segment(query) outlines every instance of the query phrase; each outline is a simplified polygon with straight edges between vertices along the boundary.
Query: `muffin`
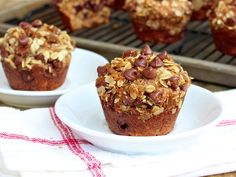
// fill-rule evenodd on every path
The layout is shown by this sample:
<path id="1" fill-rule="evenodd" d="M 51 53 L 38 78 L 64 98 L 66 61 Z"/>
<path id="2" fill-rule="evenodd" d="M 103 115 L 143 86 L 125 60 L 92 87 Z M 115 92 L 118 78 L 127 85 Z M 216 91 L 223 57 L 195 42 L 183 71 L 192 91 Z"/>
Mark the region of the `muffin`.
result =
<path id="1" fill-rule="evenodd" d="M 108 65 L 97 67 L 98 77 L 96 80 L 96 84 L 97 90 L 107 123 L 111 131 L 119 135 L 138 136 L 155 136 L 168 134 L 173 128 L 182 105 L 188 88 L 191 82 L 191 80 L 186 71 L 184 71 L 182 67 L 174 62 L 171 56 L 164 52 L 157 54 L 153 53 L 149 46 L 145 45 L 141 51 L 131 50 L 124 52 L 122 57 L 118 57 L 113 59 Z"/>
<path id="2" fill-rule="evenodd" d="M 213 39 L 217 50 L 221 51 L 222 53 L 234 56 L 236 56 L 236 4 L 234 0 L 220 0 L 214 5 L 213 9 L 209 15 L 209 19 L 212 32 Z"/>
<path id="3" fill-rule="evenodd" d="M 44 91 L 52 90 L 57 88 L 63 84 L 65 80 L 71 59 L 73 48 L 71 39 L 67 33 L 63 31 L 52 25 L 43 24 L 41 20 L 35 20 L 31 23 L 25 22 L 21 22 L 19 26 L 8 29 L 5 35 L 0 41 L 0 56 L 1 62 L 10 86 L 12 89 L 21 90 Z"/>
<path id="4" fill-rule="evenodd" d="M 58 10 L 60 13 L 62 21 L 65 27 L 72 31 L 77 30 L 84 28 L 91 28 L 95 26 L 109 22 L 109 19 L 111 12 L 110 8 L 107 6 L 111 4 L 111 0 L 59 0 L 53 0 L 53 2 L 56 6 Z"/>
<path id="5" fill-rule="evenodd" d="M 192 20 L 207 20 L 207 14 L 210 8 L 211 10 L 213 3 L 214 0 L 192 0 L 193 8 Z"/>
<path id="6" fill-rule="evenodd" d="M 139 39 L 144 41 L 148 41 L 158 43 L 171 43 L 175 42 L 179 40 L 184 36 L 184 32 L 187 24 L 190 19 L 192 11 L 192 4 L 187 0 L 161 0 L 157 1 L 155 0 L 135 1 L 131 0 L 127 0 L 125 5 L 125 9 L 129 12 L 133 26 L 134 31 Z"/>

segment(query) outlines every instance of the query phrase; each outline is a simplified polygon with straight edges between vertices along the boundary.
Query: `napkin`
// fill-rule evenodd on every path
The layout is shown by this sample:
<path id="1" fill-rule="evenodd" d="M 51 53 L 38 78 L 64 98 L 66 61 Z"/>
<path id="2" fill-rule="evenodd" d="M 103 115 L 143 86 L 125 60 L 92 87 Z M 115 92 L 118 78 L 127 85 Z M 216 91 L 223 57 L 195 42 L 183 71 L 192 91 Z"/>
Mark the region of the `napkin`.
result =
<path id="1" fill-rule="evenodd" d="M 132 176 L 142 177 L 145 176 L 153 177 L 160 176 L 200 176 L 227 172 L 236 171 L 236 111 L 234 105 L 236 98 L 236 89 L 229 91 L 219 92 L 215 94 L 220 100 L 223 106 L 223 110 L 220 123 L 216 126 L 203 133 L 199 138 L 187 147 L 183 147 L 167 153 L 163 153 L 148 155 L 131 155 L 114 153 L 102 150 L 82 139 L 77 135 L 67 126 L 60 121 L 53 108 L 38 108 L 22 111 L 8 107 L 0 107 L 0 177 L 76 177 L 80 176 L 85 177 L 109 177 Z"/>

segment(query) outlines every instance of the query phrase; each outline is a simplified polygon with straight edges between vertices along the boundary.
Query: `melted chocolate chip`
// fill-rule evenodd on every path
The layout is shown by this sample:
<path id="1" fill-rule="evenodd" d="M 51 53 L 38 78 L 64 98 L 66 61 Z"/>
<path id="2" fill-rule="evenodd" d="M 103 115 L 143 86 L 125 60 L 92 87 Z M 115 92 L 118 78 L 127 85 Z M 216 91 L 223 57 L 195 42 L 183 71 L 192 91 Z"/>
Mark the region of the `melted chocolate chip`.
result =
<path id="1" fill-rule="evenodd" d="M 149 94 L 150 97 L 156 104 L 160 104 L 163 96 L 163 92 L 161 91 L 155 91 L 157 92 L 153 92 Z"/>
<path id="2" fill-rule="evenodd" d="M 178 88 L 180 79 L 178 76 L 174 76 L 168 79 L 168 80 L 170 83 L 171 88 L 176 89 Z"/>
<path id="3" fill-rule="evenodd" d="M 14 64 L 17 66 L 21 65 L 23 58 L 20 56 L 16 55 L 15 57 Z"/>
<path id="4" fill-rule="evenodd" d="M 157 56 L 158 57 L 156 57 L 151 61 L 150 65 L 155 68 L 157 68 L 163 66 L 163 63 L 161 59 Z"/>
<path id="5" fill-rule="evenodd" d="M 31 23 L 33 27 L 37 27 L 37 28 L 42 26 L 42 24 L 43 24 L 41 20 L 37 19 L 35 20 Z"/>
<path id="6" fill-rule="evenodd" d="M 36 61 L 37 60 L 42 60 L 40 61 L 44 62 L 44 55 L 43 54 L 39 54 L 35 56 Z"/>
<path id="7" fill-rule="evenodd" d="M 50 63 L 52 63 L 52 68 L 56 70 L 56 71 L 60 70 L 63 66 L 63 63 L 61 61 L 57 60 L 54 60 Z"/>
<path id="8" fill-rule="evenodd" d="M 16 53 L 18 56 L 25 57 L 28 55 L 28 48 L 24 46 L 21 46 L 16 49 Z"/>
<path id="9" fill-rule="evenodd" d="M 155 68 L 151 67 L 147 67 L 149 68 L 145 68 L 142 73 L 145 78 L 150 79 L 154 79 L 155 78 L 157 73 Z"/>
<path id="10" fill-rule="evenodd" d="M 141 50 L 141 54 L 146 55 L 151 55 L 153 52 L 151 48 L 150 49 L 149 45 L 145 44 L 144 48 Z"/>
<path id="11" fill-rule="evenodd" d="M 22 45 L 27 45 L 29 40 L 28 41 L 28 37 L 26 36 L 21 36 L 19 39 L 19 43 Z"/>
<path id="12" fill-rule="evenodd" d="M 138 67 L 146 67 L 147 65 L 147 61 L 146 56 L 142 55 L 140 55 L 138 59 L 135 60 L 134 65 Z"/>
<path id="13" fill-rule="evenodd" d="M 29 83 L 33 81 L 34 79 L 34 78 L 29 71 L 27 71 L 23 70 L 22 72 L 21 70 L 21 76 L 24 82 L 25 81 L 27 83 Z"/>
<path id="14" fill-rule="evenodd" d="M 136 80 L 137 78 L 138 73 L 136 69 L 132 68 L 130 69 L 129 69 L 124 72 L 124 76 L 127 80 L 132 81 Z"/>
<path id="15" fill-rule="evenodd" d="M 107 71 L 106 66 L 98 66 L 97 69 L 98 76 L 102 76 L 106 74 Z"/>
<path id="16" fill-rule="evenodd" d="M 133 106 L 135 102 L 135 100 L 130 97 L 131 96 L 125 95 L 123 96 L 122 97 L 122 103 L 127 106 Z"/>
<path id="17" fill-rule="evenodd" d="M 160 53 L 156 56 L 158 57 L 162 60 L 166 59 L 167 57 L 167 52 L 165 51 Z"/>
<path id="18" fill-rule="evenodd" d="M 226 25 L 231 26 L 235 26 L 236 24 L 236 19 L 234 18 L 228 18 L 225 23 Z"/>
<path id="19" fill-rule="evenodd" d="M 124 123 L 120 125 L 120 128 L 124 130 L 128 128 L 128 124 L 126 123 Z"/>
<path id="20" fill-rule="evenodd" d="M 137 56 L 137 51 L 133 50 L 129 50 L 124 52 L 122 57 L 124 58 L 129 57 L 133 57 Z"/>
<path id="21" fill-rule="evenodd" d="M 30 28 L 31 26 L 31 24 L 27 22 L 20 22 L 19 26 L 24 29 Z"/>

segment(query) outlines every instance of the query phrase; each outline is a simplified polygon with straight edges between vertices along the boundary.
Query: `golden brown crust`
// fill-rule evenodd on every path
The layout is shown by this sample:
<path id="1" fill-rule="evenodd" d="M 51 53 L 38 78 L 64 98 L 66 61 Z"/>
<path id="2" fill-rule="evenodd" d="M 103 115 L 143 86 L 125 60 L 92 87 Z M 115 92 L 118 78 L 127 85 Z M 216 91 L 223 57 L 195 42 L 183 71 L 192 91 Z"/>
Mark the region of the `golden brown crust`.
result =
<path id="1" fill-rule="evenodd" d="M 193 6 L 193 13 L 191 19 L 194 20 L 207 20 L 207 15 L 209 11 L 212 7 L 215 0 L 192 0 Z"/>
<path id="2" fill-rule="evenodd" d="M 48 73 L 45 69 L 36 65 L 30 71 L 26 70 L 17 70 L 11 67 L 8 63 L 4 62 L 2 62 L 3 68 L 9 83 L 10 87 L 17 90 L 21 90 L 42 91 L 47 91 L 56 89 L 64 83 L 68 69 L 68 65 L 63 67 L 63 68 L 58 69 L 52 73 Z"/>
<path id="3" fill-rule="evenodd" d="M 77 30 L 84 28 L 90 28 L 101 24 L 108 23 L 111 12 L 110 8 L 107 6 L 110 4 L 110 0 L 95 0 L 91 1 L 81 0 L 60 0 L 55 3 L 58 10 L 60 12 L 61 18 L 64 24 L 68 29 L 72 31 Z"/>
<path id="4" fill-rule="evenodd" d="M 155 119 L 157 120 L 160 115 L 160 120 L 165 121 L 161 119 L 165 117 L 172 120 L 175 120 L 174 115 L 178 112 L 182 105 L 187 89 L 190 84 L 191 80 L 186 71 L 184 71 L 182 67 L 174 62 L 172 58 L 165 52 L 158 54 L 154 53 L 146 44 L 145 47 L 140 51 L 131 50 L 124 52 L 123 56 L 113 59 L 110 64 L 108 64 L 102 67 L 98 67 L 98 74 L 99 76 L 96 81 L 97 90 L 107 119 L 112 119 L 113 121 L 109 123 L 113 131 L 119 134 L 123 134 L 125 132 L 118 132 L 119 128 L 117 122 L 120 118 L 125 119 L 130 122 L 130 117 L 135 118 L 133 121 L 140 121 L 146 124 L 146 122 L 153 122 L 148 119 Z M 157 131 L 164 132 L 168 132 L 171 130 L 156 130 L 157 126 L 148 132 L 149 135 L 157 135 Z M 139 127 L 133 127 L 132 131 L 136 132 L 134 135 L 138 134 L 136 131 Z M 131 135 L 134 133 L 126 131 L 127 135 Z M 141 135 L 146 133 L 139 129 Z"/>
<path id="5" fill-rule="evenodd" d="M 165 135 L 169 133 L 173 130 L 179 111 L 179 108 L 173 115 L 171 111 L 172 110 L 166 110 L 158 116 L 154 116 L 147 120 L 145 120 L 137 118 L 139 115 L 123 112 L 118 112 L 114 110 L 106 103 L 102 101 L 101 103 L 103 108 L 107 123 L 112 132 L 113 132 L 120 135 L 137 136 L 154 136 Z"/>

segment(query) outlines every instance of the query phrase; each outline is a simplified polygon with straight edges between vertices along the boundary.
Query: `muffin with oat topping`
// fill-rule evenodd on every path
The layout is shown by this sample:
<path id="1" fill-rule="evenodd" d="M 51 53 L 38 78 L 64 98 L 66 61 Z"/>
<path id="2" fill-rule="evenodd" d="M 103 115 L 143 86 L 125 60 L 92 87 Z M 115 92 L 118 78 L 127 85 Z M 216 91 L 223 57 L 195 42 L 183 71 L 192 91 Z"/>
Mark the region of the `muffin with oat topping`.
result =
<path id="1" fill-rule="evenodd" d="M 0 57 L 2 65 L 11 88 L 19 90 L 46 91 L 56 89 L 64 83 L 69 66 L 72 54 L 73 48 L 72 41 L 68 34 L 64 31 L 62 31 L 56 27 L 52 25 L 43 24 L 41 20 L 35 20 L 31 23 L 25 22 L 21 22 L 18 27 L 13 27 L 8 30 L 4 36 L 0 41 Z"/>
<path id="2" fill-rule="evenodd" d="M 63 24 L 70 30 L 73 31 L 78 30 L 84 28 L 90 28 L 101 24 L 108 23 L 111 12 L 109 5 L 111 5 L 111 3 L 115 0 L 52 0 L 52 1 L 56 6 L 58 10 L 60 13 Z"/>
<path id="3" fill-rule="evenodd" d="M 213 9 L 209 15 L 209 19 L 213 37 L 216 48 L 220 51 L 225 54 L 236 56 L 236 1 L 234 0 L 220 0 L 214 5 Z"/>
<path id="4" fill-rule="evenodd" d="M 171 56 L 164 52 L 157 54 L 152 51 L 148 45 L 145 45 L 143 49 L 140 51 L 131 50 L 124 52 L 122 57 L 118 57 L 113 59 L 110 64 L 98 67 L 97 71 L 98 75 L 96 82 L 97 91 L 100 99 L 109 128 L 116 134 L 132 136 L 155 136 L 168 134 L 172 130 L 174 126 L 188 88 L 191 82 L 191 80 L 186 71 L 184 71 L 182 67 L 174 62 Z"/>
<path id="5" fill-rule="evenodd" d="M 154 0 L 127 0 L 125 4 L 125 8 L 130 14 L 132 20 L 134 32 L 137 34 L 137 37 L 144 41 L 149 41 L 159 43 L 171 43 L 175 42 L 179 40 L 184 36 L 184 32 L 187 24 L 190 19 L 192 11 L 192 5 L 190 1 L 186 0 L 158 0 L 160 1 Z"/>
<path id="6" fill-rule="evenodd" d="M 215 0 L 192 0 L 193 8 L 192 20 L 207 20 L 207 14 L 210 9 L 211 9 L 213 4 Z"/>

